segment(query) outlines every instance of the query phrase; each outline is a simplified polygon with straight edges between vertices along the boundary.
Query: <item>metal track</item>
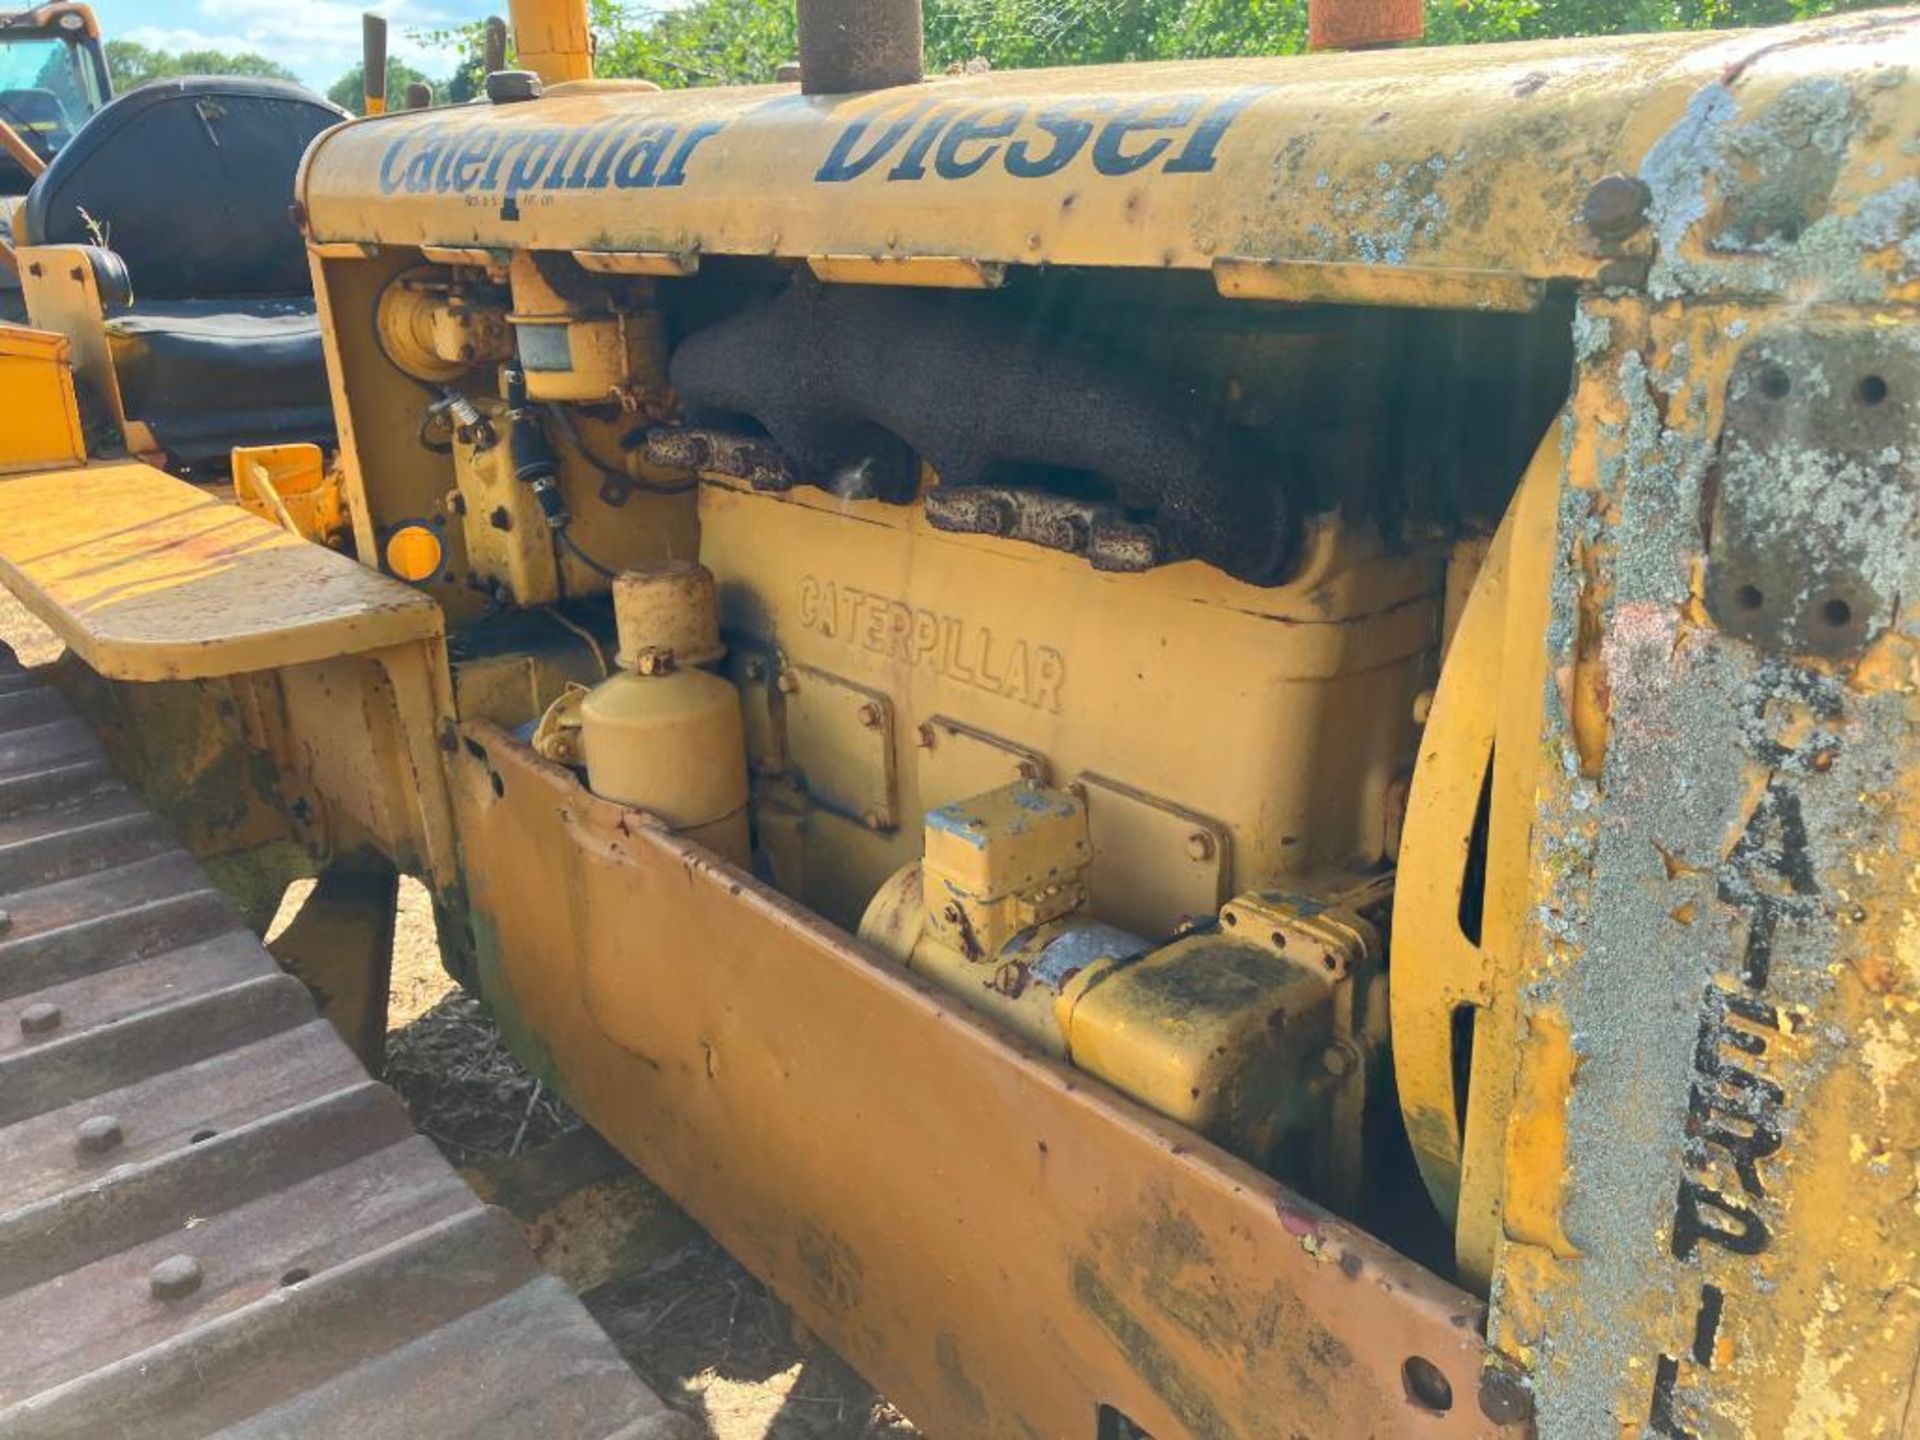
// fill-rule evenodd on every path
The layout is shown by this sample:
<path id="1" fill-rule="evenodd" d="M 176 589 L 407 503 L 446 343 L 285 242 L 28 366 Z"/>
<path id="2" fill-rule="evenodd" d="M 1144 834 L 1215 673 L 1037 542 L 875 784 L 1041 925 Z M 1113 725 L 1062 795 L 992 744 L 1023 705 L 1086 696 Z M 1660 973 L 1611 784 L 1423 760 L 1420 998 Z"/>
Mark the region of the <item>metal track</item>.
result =
<path id="1" fill-rule="evenodd" d="M 564 1284 L 542 1272 L 505 1213 L 483 1205 L 411 1124 L 392 1092 L 374 1082 L 140 799 L 114 775 L 86 725 L 0 647 L 0 1091 L 0 1437 L 383 1437 L 684 1436 L 696 1433 L 640 1383 Z"/>

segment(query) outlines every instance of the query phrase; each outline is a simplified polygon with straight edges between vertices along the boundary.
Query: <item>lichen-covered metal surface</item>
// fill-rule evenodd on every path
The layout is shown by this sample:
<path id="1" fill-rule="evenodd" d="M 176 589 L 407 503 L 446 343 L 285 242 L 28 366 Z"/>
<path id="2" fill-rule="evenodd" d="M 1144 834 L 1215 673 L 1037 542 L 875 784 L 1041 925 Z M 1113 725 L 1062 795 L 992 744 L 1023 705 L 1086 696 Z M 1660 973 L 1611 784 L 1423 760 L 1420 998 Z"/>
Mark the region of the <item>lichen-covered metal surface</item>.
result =
<path id="1" fill-rule="evenodd" d="M 302 986 L 284 975 L 164 827 L 112 773 L 84 723 L 5 654 L 0 666 L 0 1160 L 0 1437 L 340 1436 L 358 1440 L 419 1435 L 684 1437 L 684 1423 L 638 1382 L 563 1283 L 541 1272 L 509 1217 L 480 1203 L 314 1010 Z"/>
<path id="2" fill-rule="evenodd" d="M 1522 945 L 1521 1048 L 1505 1190 L 1505 1249 L 1496 1278 L 1496 1340 L 1534 1364 L 1547 1434 L 1610 1435 L 1620 1421 L 1660 1436 L 1906 1434 L 1920 1326 L 1912 1269 L 1920 1228 L 1912 1193 L 1920 1137 L 1912 1091 L 1920 975 L 1914 892 L 1920 865 L 1915 591 L 1920 591 L 1920 503 L 1912 469 L 1920 435 L 1920 344 L 1908 309 L 1661 307 L 1626 301 L 1590 304 L 1556 554 L 1531 915 Z"/>

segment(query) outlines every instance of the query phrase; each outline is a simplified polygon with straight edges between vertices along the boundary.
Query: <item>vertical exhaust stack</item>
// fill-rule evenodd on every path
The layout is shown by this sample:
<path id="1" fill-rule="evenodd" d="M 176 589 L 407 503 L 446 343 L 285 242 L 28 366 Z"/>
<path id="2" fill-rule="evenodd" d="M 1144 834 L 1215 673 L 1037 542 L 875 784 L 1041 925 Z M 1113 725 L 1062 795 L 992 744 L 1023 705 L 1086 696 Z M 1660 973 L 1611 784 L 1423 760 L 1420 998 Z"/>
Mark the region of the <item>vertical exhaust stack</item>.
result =
<path id="1" fill-rule="evenodd" d="M 798 0 L 798 33 L 801 90 L 806 94 L 843 94 L 917 83 L 923 78 L 923 28 L 921 0 Z"/>
<path id="2" fill-rule="evenodd" d="M 387 22 L 383 16 L 366 12 L 363 16 L 363 80 L 364 114 L 378 117 L 386 112 L 387 49 L 388 35 Z"/>
<path id="3" fill-rule="evenodd" d="M 1423 0 L 1308 0 L 1308 48 L 1313 51 L 1368 49 L 1420 40 L 1424 33 Z"/>
<path id="4" fill-rule="evenodd" d="M 510 0 L 509 10 L 519 67 L 537 74 L 544 85 L 592 78 L 592 41 L 588 21 L 588 0 Z"/>

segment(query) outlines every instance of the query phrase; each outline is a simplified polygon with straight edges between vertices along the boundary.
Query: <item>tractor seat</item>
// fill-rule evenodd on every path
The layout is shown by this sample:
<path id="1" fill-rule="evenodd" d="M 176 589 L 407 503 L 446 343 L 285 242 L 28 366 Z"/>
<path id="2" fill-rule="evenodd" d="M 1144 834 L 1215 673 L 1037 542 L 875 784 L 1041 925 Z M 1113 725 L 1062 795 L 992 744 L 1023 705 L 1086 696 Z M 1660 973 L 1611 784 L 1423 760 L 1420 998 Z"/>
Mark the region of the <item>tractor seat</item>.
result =
<path id="1" fill-rule="evenodd" d="M 27 196 L 14 223 L 27 244 L 92 246 L 113 252 L 132 304 L 107 306 L 106 329 L 123 414 L 146 427 L 177 467 L 217 470 L 232 445 L 307 441 L 331 445 L 334 432 L 305 242 L 291 219 L 295 174 L 307 145 L 347 113 L 296 85 L 270 80 L 219 76 L 149 82 L 113 100 L 88 120 L 58 152 Z"/>
<path id="2" fill-rule="evenodd" d="M 180 466 L 196 469 L 218 466 L 234 444 L 332 443 L 334 428 L 315 304 L 311 296 L 213 300 L 146 300 L 138 298 L 131 309 L 109 317 L 105 326 L 125 414 L 144 423 L 161 446 Z"/>

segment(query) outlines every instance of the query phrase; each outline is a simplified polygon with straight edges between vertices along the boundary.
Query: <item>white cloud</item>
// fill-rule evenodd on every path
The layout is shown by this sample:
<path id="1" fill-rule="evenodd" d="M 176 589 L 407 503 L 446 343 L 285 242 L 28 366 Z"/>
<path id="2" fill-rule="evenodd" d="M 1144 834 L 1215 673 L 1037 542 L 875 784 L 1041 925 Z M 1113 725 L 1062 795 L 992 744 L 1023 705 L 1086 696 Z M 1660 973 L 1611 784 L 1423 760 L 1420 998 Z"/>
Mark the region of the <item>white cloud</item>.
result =
<path id="1" fill-rule="evenodd" d="M 489 13 L 486 0 L 289 0 L 197 0 L 194 19 L 204 23 L 181 26 L 141 25 L 107 32 L 151 47 L 175 51 L 207 48 L 258 53 L 292 69 L 307 85 L 323 90 L 360 59 L 361 14 L 368 9 L 387 15 L 390 26 L 390 53 L 437 79 L 450 72 L 456 56 L 424 43 L 412 33 L 451 26 Z"/>

